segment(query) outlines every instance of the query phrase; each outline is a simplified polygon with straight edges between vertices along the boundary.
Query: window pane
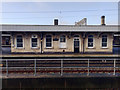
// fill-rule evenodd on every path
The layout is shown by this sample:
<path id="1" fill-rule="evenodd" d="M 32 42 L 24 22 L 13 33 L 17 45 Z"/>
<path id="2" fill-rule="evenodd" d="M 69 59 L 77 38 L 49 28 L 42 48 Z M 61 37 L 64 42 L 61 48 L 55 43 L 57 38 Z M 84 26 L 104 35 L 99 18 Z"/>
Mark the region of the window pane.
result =
<path id="1" fill-rule="evenodd" d="M 93 35 L 89 35 L 88 38 L 88 47 L 93 47 Z"/>
<path id="2" fill-rule="evenodd" d="M 37 42 L 33 43 L 32 42 L 32 47 L 37 47 Z"/>
<path id="3" fill-rule="evenodd" d="M 102 47 L 107 47 L 107 35 L 102 35 Z"/>
<path id="4" fill-rule="evenodd" d="M 35 37 L 33 38 L 32 39 L 32 47 L 37 47 L 37 38 Z"/>
<path id="5" fill-rule="evenodd" d="M 60 42 L 66 42 L 66 39 L 64 35 L 60 36 Z"/>
<path id="6" fill-rule="evenodd" d="M 107 42 L 107 38 L 102 38 L 102 42 Z"/>
<path id="7" fill-rule="evenodd" d="M 60 42 L 65 42 L 65 38 L 60 38 Z"/>
<path id="8" fill-rule="evenodd" d="M 51 35 L 46 35 L 46 47 L 51 47 L 52 45 L 52 39 Z"/>
<path id="9" fill-rule="evenodd" d="M 74 46 L 79 46 L 79 41 L 74 41 Z"/>
<path id="10" fill-rule="evenodd" d="M 17 39 L 17 42 L 22 42 L 22 39 Z"/>
<path id="11" fill-rule="evenodd" d="M 22 36 L 20 35 L 16 37 L 18 38 L 16 39 L 22 39 Z"/>
<path id="12" fill-rule="evenodd" d="M 89 42 L 93 42 L 93 38 L 89 38 L 88 41 Z"/>
<path id="13" fill-rule="evenodd" d="M 47 38 L 51 38 L 51 35 L 46 35 Z"/>
<path id="14" fill-rule="evenodd" d="M 46 47 L 51 47 L 51 43 L 46 43 Z"/>
<path id="15" fill-rule="evenodd" d="M 107 43 L 102 43 L 102 47 L 107 47 Z"/>
<path id="16" fill-rule="evenodd" d="M 51 38 L 46 38 L 46 42 L 51 42 Z"/>
<path id="17" fill-rule="evenodd" d="M 17 44 L 17 47 L 23 47 L 23 44 Z"/>
<path id="18" fill-rule="evenodd" d="M 32 42 L 37 42 L 37 38 L 32 38 Z"/>
<path id="19" fill-rule="evenodd" d="M 9 38 L 5 38 L 6 40 L 5 39 L 6 45 L 9 45 L 10 43 L 9 44 L 10 40 Z"/>
<path id="20" fill-rule="evenodd" d="M 87 37 L 92 38 L 93 38 L 93 35 L 90 35 Z"/>
<path id="21" fill-rule="evenodd" d="M 93 43 L 88 43 L 88 47 L 93 47 Z"/>
<path id="22" fill-rule="evenodd" d="M 23 47 L 23 40 L 21 35 L 17 36 L 17 47 Z"/>

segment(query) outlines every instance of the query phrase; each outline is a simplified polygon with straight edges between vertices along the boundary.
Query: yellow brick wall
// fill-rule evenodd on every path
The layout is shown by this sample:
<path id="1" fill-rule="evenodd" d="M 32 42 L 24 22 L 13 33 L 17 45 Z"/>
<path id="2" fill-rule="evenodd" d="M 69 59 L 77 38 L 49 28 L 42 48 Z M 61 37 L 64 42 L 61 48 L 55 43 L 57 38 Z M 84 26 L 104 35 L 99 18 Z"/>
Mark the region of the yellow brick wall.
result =
<path id="1" fill-rule="evenodd" d="M 93 48 L 88 48 L 88 36 L 86 37 L 85 42 L 85 52 L 112 52 L 112 47 L 113 49 L 112 45 L 113 47 L 112 43 L 113 45 L 113 38 L 112 34 L 104 33 L 105 34 L 103 35 L 107 35 L 107 43 L 108 47 L 106 48 L 102 48 L 102 36 L 103 34 L 99 35 L 98 33 L 91 33 L 88 35 L 94 35 L 94 41 Z"/>
<path id="2" fill-rule="evenodd" d="M 67 52 L 74 52 L 74 35 L 79 35 L 80 37 L 80 44 L 79 51 L 82 52 L 83 52 L 83 41 L 82 34 L 80 33 L 71 33 L 73 34 L 67 33 L 44 33 L 43 36 L 42 44 L 42 48 L 43 52 L 63 52 L 64 49 L 66 53 Z M 11 42 L 11 52 L 33 52 L 40 53 L 41 51 L 41 47 L 40 49 L 41 43 L 41 33 L 15 33 L 12 35 Z M 112 45 L 113 39 L 112 34 L 105 33 L 107 36 L 108 34 L 108 47 L 106 48 L 102 48 L 101 45 L 101 38 L 102 40 L 101 35 L 103 34 L 99 35 L 99 33 L 90 33 L 88 34 L 93 34 L 94 36 L 94 48 L 88 48 L 88 35 L 87 35 L 85 40 L 84 43 L 85 41 L 84 50 L 86 52 L 112 52 Z M 46 48 L 45 39 L 46 35 L 48 35 L 49 34 L 53 36 L 52 39 L 56 38 L 59 39 L 60 39 L 60 38 L 61 35 L 65 35 L 66 37 L 66 45 L 67 47 L 63 49 L 59 47 L 59 42 L 60 44 L 59 40 L 57 41 L 52 41 L 53 47 L 51 48 Z M 16 48 L 16 36 L 19 35 L 23 35 L 23 40 L 24 44 L 23 46 L 25 47 L 21 48 Z M 36 48 L 31 48 L 31 36 L 34 34 L 38 36 L 38 47 Z"/>
<path id="3" fill-rule="evenodd" d="M 11 52 L 40 52 L 42 50 L 40 49 L 40 35 L 36 33 L 33 34 L 38 35 L 38 47 L 37 48 L 33 48 L 31 47 L 31 37 L 32 37 L 32 33 L 24 34 L 24 33 L 17 33 L 13 35 L 11 39 L 11 43 L 12 43 L 12 45 L 11 45 Z M 18 48 L 16 47 L 16 37 L 17 37 L 17 35 L 23 35 L 23 48 Z M 13 41 L 14 41 L 14 44 L 13 44 Z M 14 39 L 14 40 L 13 40 Z"/>

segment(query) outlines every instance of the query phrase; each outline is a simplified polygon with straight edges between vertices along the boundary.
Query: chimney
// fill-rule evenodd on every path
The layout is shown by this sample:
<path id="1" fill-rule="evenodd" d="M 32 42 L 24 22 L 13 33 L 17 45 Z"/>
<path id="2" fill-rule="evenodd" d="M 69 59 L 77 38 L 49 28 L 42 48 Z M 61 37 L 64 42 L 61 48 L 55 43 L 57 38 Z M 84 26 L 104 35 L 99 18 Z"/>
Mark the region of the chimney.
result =
<path id="1" fill-rule="evenodd" d="M 101 25 L 105 25 L 105 16 L 101 16 Z"/>
<path id="2" fill-rule="evenodd" d="M 81 21 L 75 22 L 75 25 L 87 25 L 87 18 L 83 18 Z"/>
<path id="3" fill-rule="evenodd" d="M 58 25 L 58 19 L 54 19 L 54 25 Z"/>

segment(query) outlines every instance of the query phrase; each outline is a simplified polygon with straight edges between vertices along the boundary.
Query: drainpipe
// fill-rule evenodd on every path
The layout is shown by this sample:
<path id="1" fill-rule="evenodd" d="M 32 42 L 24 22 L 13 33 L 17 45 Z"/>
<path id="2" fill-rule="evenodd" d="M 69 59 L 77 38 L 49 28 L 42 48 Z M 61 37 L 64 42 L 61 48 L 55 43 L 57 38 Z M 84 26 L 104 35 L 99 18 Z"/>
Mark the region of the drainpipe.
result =
<path id="1" fill-rule="evenodd" d="M 42 53 L 42 39 L 41 41 L 41 55 Z"/>
<path id="2" fill-rule="evenodd" d="M 84 37 L 83 39 L 83 54 L 84 52 Z"/>
<path id="3" fill-rule="evenodd" d="M 42 45 L 43 37 L 43 33 L 41 33 L 41 55 L 42 53 Z"/>
<path id="4" fill-rule="evenodd" d="M 85 43 L 84 45 L 85 37 L 85 33 L 83 33 L 83 54 L 84 52 L 84 47 Z"/>

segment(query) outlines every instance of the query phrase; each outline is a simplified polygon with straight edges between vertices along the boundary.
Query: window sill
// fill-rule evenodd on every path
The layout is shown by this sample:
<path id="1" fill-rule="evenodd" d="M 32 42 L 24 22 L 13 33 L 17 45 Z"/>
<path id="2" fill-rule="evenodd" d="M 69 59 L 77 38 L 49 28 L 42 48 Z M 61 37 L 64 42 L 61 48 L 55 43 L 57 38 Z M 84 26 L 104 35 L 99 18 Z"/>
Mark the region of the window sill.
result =
<path id="1" fill-rule="evenodd" d="M 108 49 L 108 47 L 100 47 L 103 49 Z"/>
<path id="2" fill-rule="evenodd" d="M 58 48 L 61 49 L 68 49 L 66 47 L 64 48 Z"/>
<path id="3" fill-rule="evenodd" d="M 10 47 L 12 45 L 0 45 L 3 47 Z"/>
<path id="4" fill-rule="evenodd" d="M 95 47 L 87 47 L 87 49 L 95 49 Z"/>
<path id="5" fill-rule="evenodd" d="M 45 47 L 45 49 L 55 49 L 52 47 Z"/>
<path id="6" fill-rule="evenodd" d="M 24 49 L 26 48 L 20 47 L 16 47 L 16 49 Z"/>
<path id="7" fill-rule="evenodd" d="M 31 49 L 41 49 L 38 47 L 31 47 Z"/>

